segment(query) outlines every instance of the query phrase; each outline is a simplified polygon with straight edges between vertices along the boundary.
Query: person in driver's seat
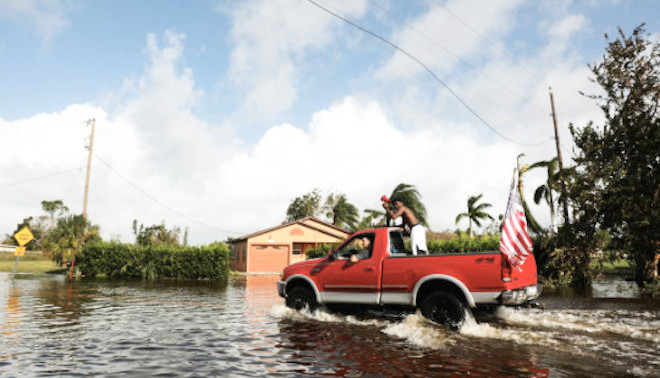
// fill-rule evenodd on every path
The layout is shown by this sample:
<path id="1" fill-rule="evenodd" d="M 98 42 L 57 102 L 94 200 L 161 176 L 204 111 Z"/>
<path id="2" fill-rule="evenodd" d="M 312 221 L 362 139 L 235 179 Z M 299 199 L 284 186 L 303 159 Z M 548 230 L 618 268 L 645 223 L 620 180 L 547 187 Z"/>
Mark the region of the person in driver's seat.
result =
<path id="1" fill-rule="evenodd" d="M 350 261 L 354 263 L 355 263 L 362 259 L 369 258 L 371 254 L 371 241 L 368 237 L 364 236 L 366 237 L 361 238 L 362 250 L 361 250 L 357 253 L 350 256 Z"/>

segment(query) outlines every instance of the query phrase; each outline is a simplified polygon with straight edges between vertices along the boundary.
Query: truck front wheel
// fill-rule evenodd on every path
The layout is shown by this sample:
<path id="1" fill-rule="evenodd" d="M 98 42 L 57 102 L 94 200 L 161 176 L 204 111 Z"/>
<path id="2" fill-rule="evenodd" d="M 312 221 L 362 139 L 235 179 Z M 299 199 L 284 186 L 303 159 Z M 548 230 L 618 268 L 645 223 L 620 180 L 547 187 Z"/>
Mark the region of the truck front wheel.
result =
<path id="1" fill-rule="evenodd" d="M 466 310 L 466 305 L 449 292 L 439 291 L 430 294 L 422 301 L 420 308 L 423 316 L 434 322 L 444 325 L 453 330 L 458 330 L 462 325 L 465 320 Z"/>
<path id="2" fill-rule="evenodd" d="M 285 302 L 287 307 L 294 309 L 298 311 L 306 307 L 307 307 L 309 311 L 314 311 L 318 306 L 314 293 L 310 290 L 304 287 L 299 286 L 292 289 L 288 294 Z"/>

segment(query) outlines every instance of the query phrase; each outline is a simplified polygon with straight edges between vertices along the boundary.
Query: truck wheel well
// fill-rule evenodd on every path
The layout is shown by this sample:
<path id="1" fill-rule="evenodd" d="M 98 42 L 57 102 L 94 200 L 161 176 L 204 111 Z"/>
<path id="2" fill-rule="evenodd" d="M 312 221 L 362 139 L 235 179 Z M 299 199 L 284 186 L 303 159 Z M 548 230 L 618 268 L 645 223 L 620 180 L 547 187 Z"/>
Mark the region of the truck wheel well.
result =
<path id="1" fill-rule="evenodd" d="M 308 282 L 301 278 L 297 278 L 287 283 L 286 287 L 286 291 L 287 295 L 295 288 L 298 287 L 302 287 L 306 288 L 312 292 L 312 293 L 316 293 L 312 287 Z"/>
<path id="2" fill-rule="evenodd" d="M 462 291 L 458 286 L 451 282 L 442 280 L 433 280 L 423 284 L 420 288 L 417 294 L 416 299 L 416 306 L 419 307 L 426 297 L 432 293 L 439 291 L 442 291 L 450 293 L 456 297 L 460 301 L 467 305 L 467 301 Z"/>

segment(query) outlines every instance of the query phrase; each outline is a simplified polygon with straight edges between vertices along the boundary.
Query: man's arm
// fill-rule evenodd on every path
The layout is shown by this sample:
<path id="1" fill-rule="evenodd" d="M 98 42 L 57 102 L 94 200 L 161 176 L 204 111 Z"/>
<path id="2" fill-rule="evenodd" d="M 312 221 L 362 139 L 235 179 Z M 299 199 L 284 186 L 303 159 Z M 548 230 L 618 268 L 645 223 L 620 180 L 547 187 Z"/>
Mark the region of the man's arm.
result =
<path id="1" fill-rule="evenodd" d="M 354 263 L 360 260 L 365 259 L 370 257 L 369 254 L 369 249 L 364 249 L 355 254 L 351 255 L 350 260 L 350 261 Z"/>
<path id="2" fill-rule="evenodd" d="M 387 203 L 383 203 L 383 207 L 388 215 L 393 219 L 395 219 L 403 215 L 403 208 L 398 210 L 394 213 L 390 210 L 388 205 Z"/>

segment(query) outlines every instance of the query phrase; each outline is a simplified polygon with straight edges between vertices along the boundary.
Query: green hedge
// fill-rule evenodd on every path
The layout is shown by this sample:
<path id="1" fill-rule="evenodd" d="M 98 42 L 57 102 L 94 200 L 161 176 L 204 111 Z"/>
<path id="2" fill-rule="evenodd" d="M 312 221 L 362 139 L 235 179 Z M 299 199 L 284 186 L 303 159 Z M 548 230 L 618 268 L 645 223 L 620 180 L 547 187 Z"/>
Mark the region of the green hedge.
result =
<path id="1" fill-rule="evenodd" d="M 166 278 L 189 279 L 226 279 L 229 274 L 229 249 L 224 243 L 216 243 L 203 247 L 147 246 L 137 246 L 112 242 L 100 242 L 85 245 L 81 256 L 76 258 L 76 265 L 84 275 L 92 277 L 102 275 L 112 278 L 134 278 L 151 279 Z"/>
<path id="2" fill-rule="evenodd" d="M 499 251 L 500 235 L 485 235 L 473 238 L 461 237 L 456 237 L 448 239 L 433 239 L 427 241 L 427 246 L 431 254 L 452 253 L 465 253 L 472 252 Z M 321 257 L 325 257 L 332 246 L 330 245 L 322 245 L 315 249 L 307 250 L 307 259 Z M 410 246 L 407 242 L 407 249 L 410 250 Z"/>
<path id="3" fill-rule="evenodd" d="M 328 245 L 323 244 L 318 246 L 318 248 L 314 249 L 308 249 L 306 252 L 307 259 L 309 259 L 323 257 L 327 256 L 328 252 L 332 248 L 337 245 L 327 244 Z"/>
<path id="4" fill-rule="evenodd" d="M 499 251 L 500 235 L 486 235 L 474 238 L 458 237 L 447 239 L 429 240 L 427 244 L 430 253 L 465 253 L 472 252 L 495 251 Z"/>

